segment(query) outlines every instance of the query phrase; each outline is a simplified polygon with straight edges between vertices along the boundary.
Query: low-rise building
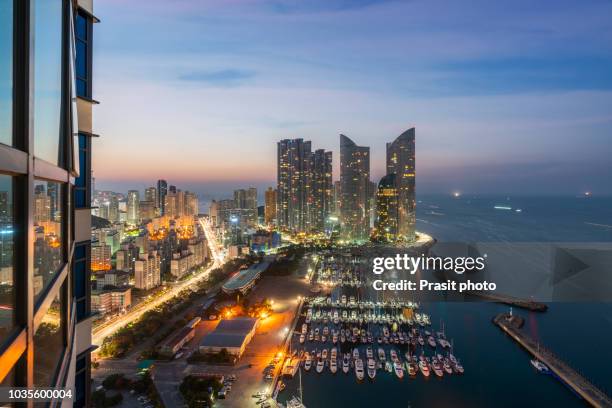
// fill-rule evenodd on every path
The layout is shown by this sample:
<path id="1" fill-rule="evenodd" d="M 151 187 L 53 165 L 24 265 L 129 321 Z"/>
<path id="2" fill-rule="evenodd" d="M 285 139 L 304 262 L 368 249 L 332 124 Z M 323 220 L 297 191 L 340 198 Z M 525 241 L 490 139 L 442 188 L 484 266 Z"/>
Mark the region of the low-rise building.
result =
<path id="1" fill-rule="evenodd" d="M 96 289 L 101 290 L 108 286 L 117 287 L 124 287 L 129 285 L 130 273 L 126 271 L 118 270 L 112 270 L 108 271 L 100 271 L 95 274 L 96 278 Z"/>
<path id="2" fill-rule="evenodd" d="M 167 339 L 160 345 L 160 353 L 167 356 L 173 356 L 188 342 L 195 337 L 195 328 L 187 325 L 172 335 Z"/>
<path id="3" fill-rule="evenodd" d="M 125 312 L 131 305 L 131 288 L 121 288 L 109 290 L 104 290 L 100 291 L 96 290 L 91 292 L 91 305 L 92 311 L 98 312 L 103 315 L 105 314 L 119 312 Z"/>
<path id="4" fill-rule="evenodd" d="M 203 338 L 199 346 L 200 353 L 217 353 L 224 349 L 229 353 L 235 356 L 237 361 L 242 356 L 247 346 L 255 334 L 258 323 L 258 319 L 247 317 L 240 317 L 238 318 L 221 320 L 213 332 L 210 333 Z"/>

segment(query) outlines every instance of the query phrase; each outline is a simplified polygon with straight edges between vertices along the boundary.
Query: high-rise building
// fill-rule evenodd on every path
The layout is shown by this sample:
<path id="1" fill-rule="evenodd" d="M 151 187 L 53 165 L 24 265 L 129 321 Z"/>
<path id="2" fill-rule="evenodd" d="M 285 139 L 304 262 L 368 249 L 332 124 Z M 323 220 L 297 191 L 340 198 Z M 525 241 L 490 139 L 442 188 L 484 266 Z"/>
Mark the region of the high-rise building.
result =
<path id="1" fill-rule="evenodd" d="M 119 221 L 119 203 L 118 198 L 114 195 L 109 198 L 108 207 L 108 219 L 109 221 L 114 223 Z"/>
<path id="2" fill-rule="evenodd" d="M 388 174 L 381 179 L 378 185 L 376 196 L 376 215 L 374 239 L 385 242 L 392 242 L 397 239 L 399 215 L 398 208 L 398 191 L 395 174 Z"/>
<path id="3" fill-rule="evenodd" d="M 234 208 L 240 210 L 240 217 L 243 222 L 244 226 L 255 226 L 257 222 L 257 189 L 252 187 L 248 189 L 240 189 L 234 191 L 234 201 L 235 203 Z"/>
<path id="4" fill-rule="evenodd" d="M 145 201 L 150 201 L 152 204 L 154 208 L 156 213 L 159 211 L 159 207 L 157 202 L 158 196 L 157 190 L 156 187 L 152 186 L 145 189 Z"/>
<path id="5" fill-rule="evenodd" d="M 90 298 L 91 196 L 92 186 L 91 163 L 91 143 L 96 136 L 92 124 L 92 111 L 96 103 L 92 94 L 93 23 L 99 21 L 94 17 L 92 0 L 65 1 L 61 0 L 6 0 L 0 7 L 0 228 L 0 291 L 2 295 L 2 317 L 0 321 L 0 383 L 5 387 L 73 389 L 73 399 L 65 404 L 80 407 L 90 406 L 90 362 L 92 316 Z M 59 406 L 63 402 L 57 399 L 44 405 Z"/>
<path id="6" fill-rule="evenodd" d="M 414 127 L 405 131 L 392 142 L 386 144 L 386 160 L 387 174 L 396 174 L 397 178 L 397 185 L 399 196 L 398 200 L 399 206 L 398 238 L 410 241 L 414 240 L 415 236 L 416 209 L 415 186 L 415 128 Z"/>
<path id="7" fill-rule="evenodd" d="M 357 146 L 351 139 L 341 133 L 340 138 L 340 171 L 341 193 L 341 215 L 342 233 L 345 238 L 352 240 L 363 240 L 369 238 L 370 228 L 370 147 Z"/>
<path id="8" fill-rule="evenodd" d="M 159 254 L 155 251 L 154 251 L 141 255 L 134 263 L 135 281 L 135 287 L 139 289 L 148 290 L 160 285 L 161 281 L 160 264 L 161 260 Z"/>
<path id="9" fill-rule="evenodd" d="M 179 215 L 178 200 L 176 189 L 173 191 L 171 190 L 166 194 L 165 199 L 164 210 L 164 214 L 172 218 L 173 218 Z"/>
<path id="10" fill-rule="evenodd" d="M 140 201 L 139 204 L 139 218 L 142 220 L 150 220 L 156 217 L 156 210 L 154 201 L 150 201 L 148 200 L 146 201 Z"/>
<path id="11" fill-rule="evenodd" d="M 308 202 L 310 209 L 310 229 L 316 231 L 323 231 L 325 228 L 325 223 L 331 212 L 333 198 L 332 193 L 333 186 L 332 179 L 332 152 L 319 149 L 312 154 L 311 172 L 310 179 L 311 187 L 309 191 Z"/>
<path id="12" fill-rule="evenodd" d="M 342 197 L 341 196 L 341 184 L 340 180 L 336 180 L 333 184 L 333 201 L 334 207 L 333 211 L 335 215 L 339 217 L 340 216 L 341 202 Z"/>
<path id="13" fill-rule="evenodd" d="M 129 190 L 127 196 L 127 222 L 136 226 L 139 222 L 140 218 L 139 208 L 140 204 L 139 191 L 137 190 Z"/>
<path id="14" fill-rule="evenodd" d="M 105 271 L 111 269 L 111 260 L 112 250 L 111 246 L 104 243 L 99 243 L 91 246 L 91 271 Z"/>
<path id="15" fill-rule="evenodd" d="M 185 204 L 184 202 L 185 207 L 183 213 L 187 215 L 191 216 L 199 214 L 199 203 L 198 196 L 194 193 L 187 191 L 185 193 Z"/>
<path id="16" fill-rule="evenodd" d="M 160 215 L 165 215 L 165 198 L 167 194 L 168 190 L 168 186 L 166 180 L 161 179 L 157 181 L 157 192 L 156 207 L 159 209 Z"/>
<path id="17" fill-rule="evenodd" d="M 277 143 L 277 223 L 279 227 L 298 232 L 307 230 L 309 226 L 308 205 L 308 199 L 310 187 L 311 142 L 301 139 L 284 139 Z"/>
<path id="18" fill-rule="evenodd" d="M 274 224 L 276 219 L 276 212 L 277 194 L 276 190 L 270 187 L 265 191 L 265 201 L 264 218 L 265 224 L 270 225 Z"/>

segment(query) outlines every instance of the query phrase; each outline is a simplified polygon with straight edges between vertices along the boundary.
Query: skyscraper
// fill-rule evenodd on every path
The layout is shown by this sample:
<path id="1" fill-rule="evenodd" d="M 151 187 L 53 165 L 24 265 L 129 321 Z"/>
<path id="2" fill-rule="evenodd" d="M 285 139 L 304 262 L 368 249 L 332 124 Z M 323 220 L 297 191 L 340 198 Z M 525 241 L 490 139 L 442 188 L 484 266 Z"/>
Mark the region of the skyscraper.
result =
<path id="1" fill-rule="evenodd" d="M 162 179 L 161 179 L 157 181 L 157 196 L 156 205 L 160 212 L 160 216 L 165 214 L 165 198 L 167 194 L 168 190 L 167 181 Z"/>
<path id="2" fill-rule="evenodd" d="M 2 297 L 2 317 L 0 321 L 0 382 L 6 387 L 73 389 L 73 399 L 63 404 L 79 407 L 90 406 L 91 327 L 92 319 L 90 298 L 91 194 L 92 188 L 91 147 L 95 134 L 92 124 L 92 111 L 97 103 L 92 94 L 93 24 L 98 21 L 93 12 L 93 1 L 26 1 L 8 0 L 0 5 L 0 117 L 0 206 L 0 282 Z M 59 406 L 63 401 L 56 399 L 44 405 Z"/>
<path id="3" fill-rule="evenodd" d="M 140 202 L 139 195 L 139 191 L 135 190 L 129 190 L 127 196 L 127 222 L 136 226 L 139 222 L 139 206 Z"/>
<path id="4" fill-rule="evenodd" d="M 361 240 L 369 238 L 370 226 L 370 159 L 370 147 L 357 146 L 351 139 L 341 133 L 340 138 L 340 171 L 341 193 L 341 213 L 342 233 L 345 238 L 353 240 Z"/>
<path id="5" fill-rule="evenodd" d="M 398 227 L 398 192 L 396 180 L 396 175 L 393 173 L 385 176 L 381 179 L 378 185 L 376 197 L 376 212 L 375 231 L 374 238 L 379 241 L 390 242 L 395 241 L 397 237 Z"/>
<path id="6" fill-rule="evenodd" d="M 276 190 L 269 186 L 265 193 L 265 201 L 264 218 L 265 224 L 270 225 L 274 224 L 276 217 L 276 210 L 277 194 Z"/>
<path id="7" fill-rule="evenodd" d="M 332 195 L 333 186 L 332 179 L 332 152 L 319 149 L 312 154 L 311 175 L 311 186 L 308 200 L 310 208 L 310 228 L 315 231 L 323 231 L 325 227 L 325 221 L 331 212 L 333 196 Z"/>
<path id="8" fill-rule="evenodd" d="M 301 139 L 284 139 L 277 143 L 277 208 L 278 226 L 293 231 L 306 231 L 308 227 L 308 198 L 310 187 L 311 142 Z"/>
<path id="9" fill-rule="evenodd" d="M 152 186 L 145 189 L 145 201 L 149 201 L 153 202 L 154 205 L 157 206 L 157 188 Z"/>
<path id="10" fill-rule="evenodd" d="M 398 212 L 399 216 L 398 225 L 398 238 L 410 241 L 414 240 L 415 236 L 416 209 L 415 188 L 415 128 L 410 128 L 404 132 L 392 142 L 386 144 L 386 160 L 387 174 L 396 174 L 396 181 L 399 195 L 398 200 Z"/>

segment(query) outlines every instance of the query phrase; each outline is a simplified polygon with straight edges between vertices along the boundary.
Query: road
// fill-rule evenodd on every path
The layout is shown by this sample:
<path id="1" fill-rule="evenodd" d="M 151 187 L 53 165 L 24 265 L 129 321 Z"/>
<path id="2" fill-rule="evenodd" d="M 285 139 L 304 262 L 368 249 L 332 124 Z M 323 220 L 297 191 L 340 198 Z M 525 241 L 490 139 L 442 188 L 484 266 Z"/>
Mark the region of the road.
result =
<path id="1" fill-rule="evenodd" d="M 129 323 L 139 318 L 146 312 L 158 306 L 174 297 L 183 290 L 188 288 L 196 284 L 207 277 L 210 271 L 221 266 L 224 262 L 225 255 L 220 249 L 217 239 L 207 219 L 201 217 L 199 221 L 204 231 L 208 244 L 211 255 L 212 262 L 210 266 L 203 271 L 184 281 L 179 282 L 174 285 L 167 291 L 147 303 L 141 303 L 126 313 L 93 329 L 92 338 L 93 345 L 101 345 L 104 339 L 114 333 L 119 329 Z"/>

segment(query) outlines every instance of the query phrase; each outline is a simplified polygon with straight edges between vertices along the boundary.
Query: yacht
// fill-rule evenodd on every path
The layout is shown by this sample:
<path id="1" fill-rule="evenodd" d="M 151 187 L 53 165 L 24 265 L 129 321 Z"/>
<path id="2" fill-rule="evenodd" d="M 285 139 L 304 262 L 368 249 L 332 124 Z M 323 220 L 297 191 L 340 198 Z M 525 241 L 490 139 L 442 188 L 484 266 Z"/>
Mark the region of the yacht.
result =
<path id="1" fill-rule="evenodd" d="M 394 370 L 397 377 L 401 379 L 404 375 L 404 373 L 401 362 L 397 361 L 395 361 L 394 364 Z"/>
<path id="2" fill-rule="evenodd" d="M 303 344 L 305 340 L 305 335 L 303 334 L 301 334 L 299 340 L 300 344 Z"/>
<path id="3" fill-rule="evenodd" d="M 419 335 L 417 340 L 418 340 L 419 345 L 423 346 L 424 344 L 424 340 L 422 336 L 420 335 Z"/>
<path id="4" fill-rule="evenodd" d="M 328 351 L 326 348 L 322 350 L 322 352 L 321 356 L 323 360 L 326 360 L 328 356 Z"/>
<path id="5" fill-rule="evenodd" d="M 398 358 L 397 353 L 395 349 L 391 349 L 390 352 L 391 360 L 394 362 L 398 361 Z"/>
<path id="6" fill-rule="evenodd" d="M 536 368 L 539 372 L 547 374 L 550 372 L 549 368 L 543 363 L 537 359 L 533 359 L 529 361 L 535 369 Z"/>
<path id="7" fill-rule="evenodd" d="M 418 363 L 420 371 L 424 375 L 422 376 L 429 377 L 430 375 L 430 371 L 426 360 L 425 360 L 423 356 Z"/>
<path id="8" fill-rule="evenodd" d="M 434 348 L 436 347 L 436 342 L 433 336 L 429 335 L 427 340 L 429 345 Z"/>
<path id="9" fill-rule="evenodd" d="M 358 358 L 355 362 L 355 373 L 358 380 L 363 380 L 364 376 L 364 371 L 363 362 L 362 360 Z"/>
<path id="10" fill-rule="evenodd" d="M 329 329 L 326 325 L 323 329 L 322 335 L 323 334 L 324 336 L 328 336 L 329 334 Z"/>
<path id="11" fill-rule="evenodd" d="M 305 322 L 302 326 L 302 330 L 301 332 L 302 334 L 306 334 L 307 332 L 307 325 Z"/>
<path id="12" fill-rule="evenodd" d="M 379 347 L 378 350 L 378 356 L 380 361 L 385 361 L 386 359 L 386 355 L 384 349 L 381 347 Z"/>
<path id="13" fill-rule="evenodd" d="M 447 358 L 446 358 L 442 360 L 443 362 L 443 367 L 444 371 L 448 374 L 452 374 L 453 372 L 450 360 Z"/>
<path id="14" fill-rule="evenodd" d="M 358 348 L 354 348 L 353 351 L 353 358 L 356 360 L 360 358 L 359 351 L 359 349 Z"/>
<path id="15" fill-rule="evenodd" d="M 374 360 L 375 359 L 369 358 L 368 361 L 367 368 L 367 372 L 370 379 L 374 379 L 376 375 L 376 364 Z"/>
<path id="16" fill-rule="evenodd" d="M 309 353 L 306 354 L 306 359 L 304 364 L 304 368 L 307 372 L 308 371 L 311 369 L 312 365 L 312 359 Z"/>
<path id="17" fill-rule="evenodd" d="M 463 374 L 464 373 L 464 369 L 460 362 L 458 360 L 454 365 L 453 367 L 455 371 L 459 374 Z"/>
<path id="18" fill-rule="evenodd" d="M 312 330 L 311 330 L 308 335 L 308 339 L 309 341 L 313 341 L 314 339 L 314 334 Z"/>
<path id="19" fill-rule="evenodd" d="M 332 340 L 333 344 L 336 344 L 338 341 L 338 334 L 334 331 L 333 335 L 332 336 Z"/>
<path id="20" fill-rule="evenodd" d="M 373 357 L 373 351 L 371 347 L 369 345 L 366 350 L 366 356 L 368 359 L 372 359 Z"/>
<path id="21" fill-rule="evenodd" d="M 337 371 L 337 359 L 334 357 L 332 357 L 330 361 L 330 369 L 331 373 L 335 374 Z"/>
<path id="22" fill-rule="evenodd" d="M 412 361 L 407 362 L 407 366 L 408 372 L 411 377 L 416 376 L 417 373 L 419 369 L 418 366 L 418 364 L 411 360 Z"/>
<path id="23" fill-rule="evenodd" d="M 443 375 L 443 370 L 442 365 L 437 358 L 437 357 L 433 356 L 431 362 L 431 366 L 434 372 L 437 377 L 442 377 Z"/>
<path id="24" fill-rule="evenodd" d="M 321 359 L 320 358 L 317 362 L 316 368 L 316 372 L 318 373 L 322 373 L 324 366 L 324 361 Z"/>
<path id="25" fill-rule="evenodd" d="M 346 354 L 345 352 L 342 365 L 342 369 L 345 374 L 349 372 L 350 368 L 350 356 L 347 352 Z"/>
<path id="26" fill-rule="evenodd" d="M 387 361 L 385 363 L 385 370 L 388 372 L 392 372 L 393 370 L 393 364 L 391 362 Z"/>

